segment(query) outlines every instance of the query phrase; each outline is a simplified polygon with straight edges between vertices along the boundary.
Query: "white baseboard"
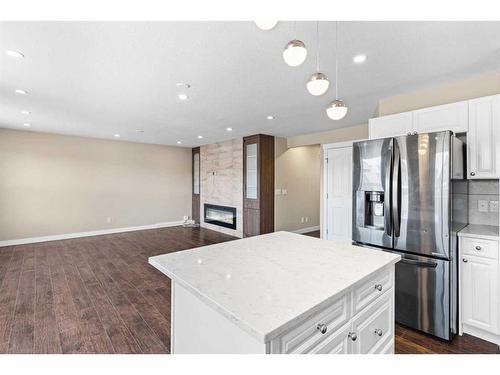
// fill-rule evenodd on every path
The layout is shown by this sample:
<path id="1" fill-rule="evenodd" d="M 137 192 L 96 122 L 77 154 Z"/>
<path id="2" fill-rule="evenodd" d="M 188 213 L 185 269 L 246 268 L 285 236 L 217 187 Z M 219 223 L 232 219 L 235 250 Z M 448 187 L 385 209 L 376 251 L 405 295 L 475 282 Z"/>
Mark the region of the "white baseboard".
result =
<path id="1" fill-rule="evenodd" d="M 295 230 L 291 231 L 291 232 L 301 234 L 307 233 L 320 230 L 320 226 L 314 226 L 312 227 L 308 227 Z"/>
<path id="2" fill-rule="evenodd" d="M 174 221 L 172 222 L 165 222 L 147 225 L 119 228 L 114 228 L 92 231 L 71 233 L 56 235 L 45 236 L 28 238 L 9 240 L 0 241 L 0 247 L 43 242 L 76 238 L 103 235 L 117 233 L 152 229 L 169 227 L 182 225 L 184 221 Z"/>

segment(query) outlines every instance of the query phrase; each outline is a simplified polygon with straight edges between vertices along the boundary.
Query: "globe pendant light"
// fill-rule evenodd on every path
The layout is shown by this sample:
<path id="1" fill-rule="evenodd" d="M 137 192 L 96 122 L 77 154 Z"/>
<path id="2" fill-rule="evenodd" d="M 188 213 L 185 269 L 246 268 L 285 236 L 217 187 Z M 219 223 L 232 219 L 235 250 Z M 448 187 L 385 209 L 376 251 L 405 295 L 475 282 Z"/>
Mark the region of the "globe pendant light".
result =
<path id="1" fill-rule="evenodd" d="M 336 99 L 330 104 L 326 110 L 327 115 L 330 119 L 335 120 L 339 120 L 345 117 L 348 111 L 348 109 L 344 102 L 338 98 L 338 57 L 339 53 L 338 46 L 338 20 L 336 23 L 336 60 L 335 64 L 336 68 L 335 77 L 335 83 Z"/>
<path id="2" fill-rule="evenodd" d="M 307 50 L 305 44 L 301 41 L 295 38 L 291 41 L 285 46 L 283 53 L 283 58 L 287 65 L 294 67 L 301 65 L 305 60 L 307 56 Z M 294 35 L 296 28 L 296 22 L 294 22 Z"/>
<path id="3" fill-rule="evenodd" d="M 258 20 L 254 21 L 257 27 L 263 30 L 267 31 L 273 29 L 278 23 L 278 21 L 277 20 L 261 19 L 262 20 Z"/>
<path id="4" fill-rule="evenodd" d="M 317 40 L 317 55 L 316 64 L 317 72 L 313 74 L 307 83 L 306 87 L 309 93 L 314 96 L 319 96 L 324 94 L 328 89 L 330 84 L 328 79 L 326 75 L 320 72 L 319 65 L 319 23 L 318 21 L 316 26 Z"/>

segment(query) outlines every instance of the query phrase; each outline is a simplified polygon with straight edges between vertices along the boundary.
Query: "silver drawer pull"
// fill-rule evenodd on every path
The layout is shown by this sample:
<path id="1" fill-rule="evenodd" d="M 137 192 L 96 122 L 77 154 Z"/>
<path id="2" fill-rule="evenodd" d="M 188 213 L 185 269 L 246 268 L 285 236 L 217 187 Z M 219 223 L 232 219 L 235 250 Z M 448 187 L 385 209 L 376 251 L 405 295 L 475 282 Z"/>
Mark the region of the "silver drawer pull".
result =
<path id="1" fill-rule="evenodd" d="M 318 330 L 323 334 L 325 334 L 326 333 L 328 328 L 326 324 L 318 324 L 317 326 L 317 330 Z"/>
<path id="2" fill-rule="evenodd" d="M 382 291 L 383 288 L 381 284 L 376 284 L 375 287 L 376 290 L 381 291 Z"/>
<path id="3" fill-rule="evenodd" d="M 467 263 L 469 261 L 465 258 L 462 259 L 464 263 Z"/>
<path id="4" fill-rule="evenodd" d="M 479 251 L 482 249 L 481 246 L 477 245 L 479 246 L 475 246 L 475 248 L 478 252 Z"/>
<path id="5" fill-rule="evenodd" d="M 471 176 L 475 176 L 475 172 L 471 172 L 470 174 Z"/>
<path id="6" fill-rule="evenodd" d="M 357 337 L 357 334 L 354 332 L 349 332 L 348 336 L 352 341 L 356 341 Z"/>
<path id="7" fill-rule="evenodd" d="M 380 329 L 375 329 L 374 333 L 379 336 L 382 336 L 383 335 L 383 331 Z"/>

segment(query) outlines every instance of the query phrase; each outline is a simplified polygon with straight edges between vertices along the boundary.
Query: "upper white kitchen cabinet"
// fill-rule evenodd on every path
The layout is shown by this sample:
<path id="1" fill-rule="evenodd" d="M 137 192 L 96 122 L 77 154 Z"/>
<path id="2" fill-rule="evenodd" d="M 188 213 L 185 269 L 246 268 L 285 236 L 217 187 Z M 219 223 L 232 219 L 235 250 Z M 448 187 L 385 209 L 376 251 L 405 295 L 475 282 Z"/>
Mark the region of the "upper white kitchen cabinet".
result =
<path id="1" fill-rule="evenodd" d="M 431 107 L 408 112 L 374 118 L 369 120 L 369 139 L 383 138 L 413 134 L 450 130 L 456 133 L 468 132 L 468 105 L 467 101 L 466 101 Z"/>
<path id="2" fill-rule="evenodd" d="M 369 138 L 374 139 L 392 137 L 396 136 L 405 135 L 413 131 L 413 121 L 411 112 L 406 112 L 402 113 L 374 118 L 369 120 Z"/>
<path id="3" fill-rule="evenodd" d="M 423 133 L 434 132 L 446 130 L 450 130 L 456 133 L 468 132 L 468 102 L 465 101 L 437 106 L 413 111 L 413 128 L 412 132 Z"/>
<path id="4" fill-rule="evenodd" d="M 468 170 L 468 178 L 473 179 L 495 179 L 500 177 L 499 169 L 500 163 L 500 95 L 496 95 L 474 99 L 469 101 L 469 130 L 467 134 L 468 160 L 467 166 Z"/>

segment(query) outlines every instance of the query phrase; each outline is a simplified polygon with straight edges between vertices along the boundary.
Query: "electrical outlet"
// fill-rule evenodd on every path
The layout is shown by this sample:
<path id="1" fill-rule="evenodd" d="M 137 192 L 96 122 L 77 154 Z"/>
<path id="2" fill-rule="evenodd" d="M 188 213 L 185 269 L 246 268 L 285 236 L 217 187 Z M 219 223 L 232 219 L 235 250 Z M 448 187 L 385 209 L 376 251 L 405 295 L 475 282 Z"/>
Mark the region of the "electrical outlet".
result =
<path id="1" fill-rule="evenodd" d="M 106 220 L 107 223 L 111 223 L 112 222 L 112 218 L 111 217 L 107 217 Z"/>
<path id="2" fill-rule="evenodd" d="M 478 200 L 478 211 L 481 212 L 488 212 L 489 210 L 488 205 L 488 201 L 486 200 Z"/>
<path id="3" fill-rule="evenodd" d="M 307 223 L 309 219 L 308 217 L 305 217 L 305 222 Z"/>
<path id="4" fill-rule="evenodd" d="M 301 223 L 304 223 L 304 217 L 301 217 Z"/>
<path id="5" fill-rule="evenodd" d="M 184 216 L 183 217 L 183 221 L 187 221 L 189 218 L 190 217 L 186 215 Z"/>
<path id="6" fill-rule="evenodd" d="M 489 201 L 489 211 L 492 212 L 499 212 L 499 201 Z"/>

